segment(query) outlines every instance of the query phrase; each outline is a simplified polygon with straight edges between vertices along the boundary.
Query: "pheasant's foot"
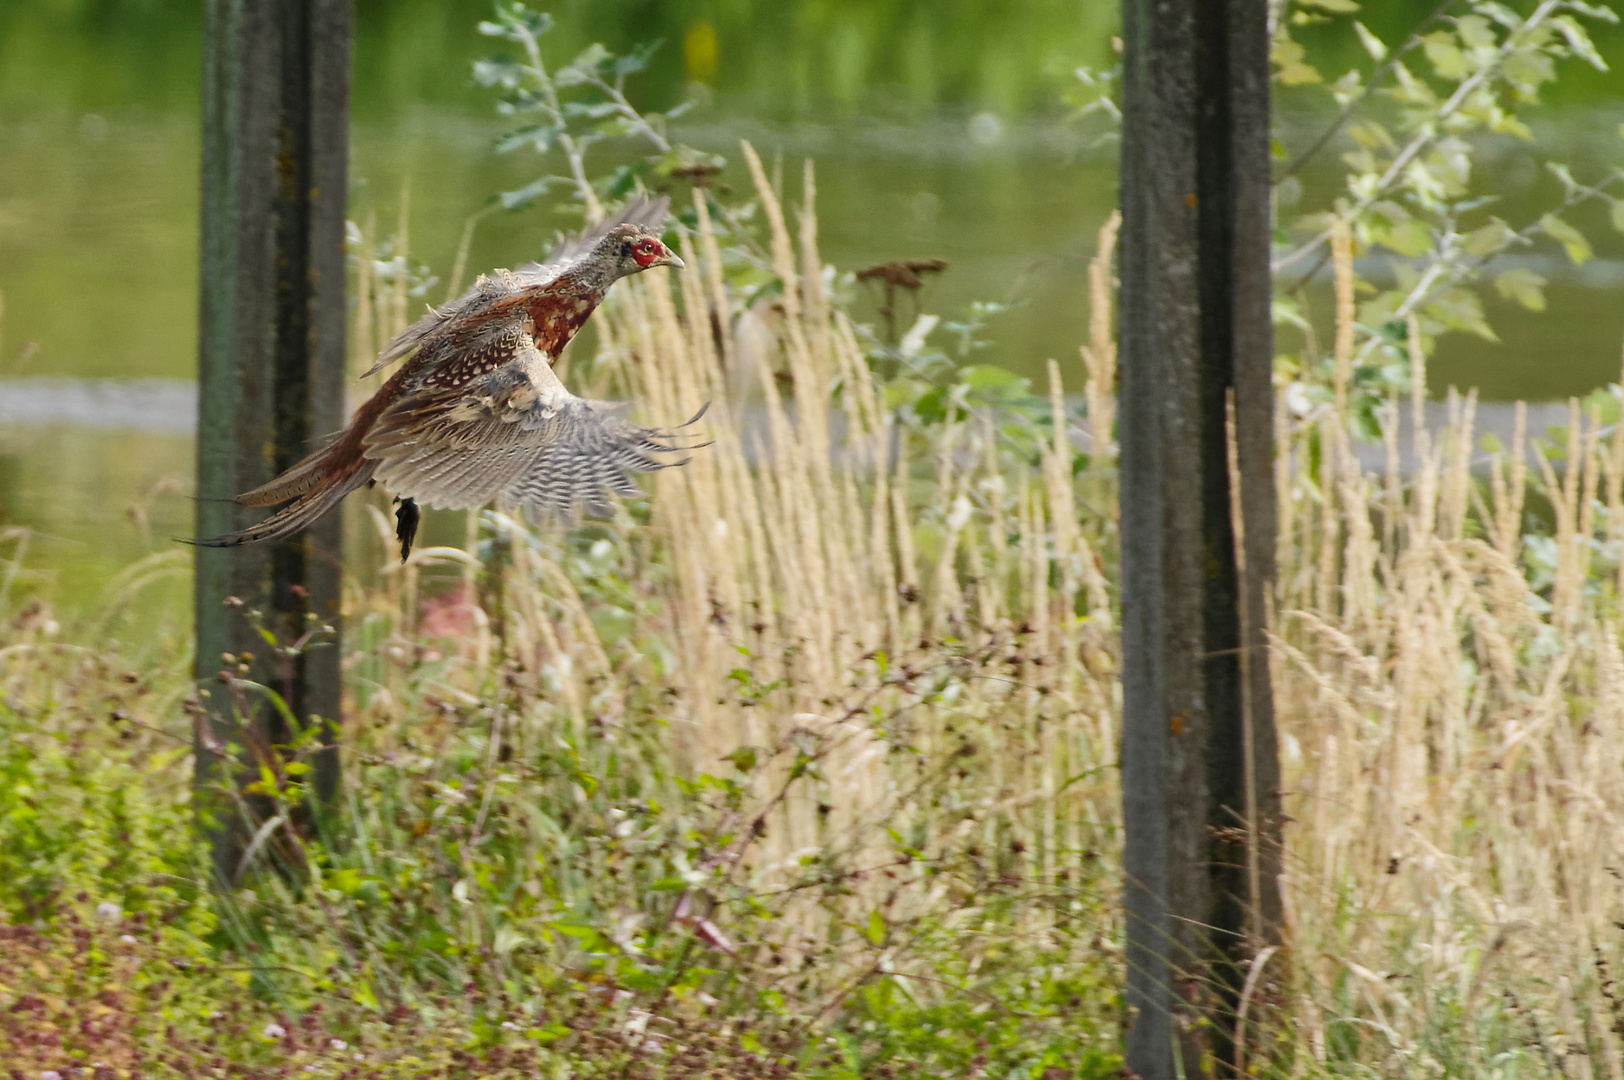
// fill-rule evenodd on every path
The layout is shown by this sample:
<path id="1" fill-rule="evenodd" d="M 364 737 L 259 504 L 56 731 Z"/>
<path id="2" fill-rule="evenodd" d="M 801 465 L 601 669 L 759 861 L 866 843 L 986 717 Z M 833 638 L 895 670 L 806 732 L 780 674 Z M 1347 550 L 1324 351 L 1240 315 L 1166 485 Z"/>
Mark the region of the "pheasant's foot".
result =
<path id="1" fill-rule="evenodd" d="M 398 505 L 396 511 L 397 526 L 396 534 L 401 546 L 401 555 L 402 563 L 406 562 L 414 542 L 421 518 L 421 510 L 412 498 L 396 498 Z"/>

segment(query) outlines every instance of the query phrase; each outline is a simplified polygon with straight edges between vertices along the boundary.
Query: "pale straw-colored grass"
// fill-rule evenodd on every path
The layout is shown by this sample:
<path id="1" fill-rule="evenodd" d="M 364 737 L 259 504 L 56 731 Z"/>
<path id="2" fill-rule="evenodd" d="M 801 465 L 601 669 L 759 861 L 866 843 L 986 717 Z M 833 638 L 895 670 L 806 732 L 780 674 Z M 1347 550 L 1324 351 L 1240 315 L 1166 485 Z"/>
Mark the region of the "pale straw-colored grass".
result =
<path id="1" fill-rule="evenodd" d="M 784 381 L 766 364 L 757 369 L 765 431 L 734 412 L 725 391 L 728 335 L 719 344 L 706 314 L 726 302 L 705 201 L 696 197 L 697 236 L 681 235 L 681 253 L 692 269 L 673 282 L 649 275 L 605 311 L 606 358 L 622 370 L 649 417 L 688 417 L 707 401 L 709 446 L 655 480 L 653 518 L 674 570 L 669 597 L 677 662 L 670 672 L 673 741 L 691 768 L 712 772 L 740 745 L 781 748 L 803 734 L 832 741 L 819 777 L 791 786 L 763 840 L 758 872 L 787 879 L 801 860 L 832 848 L 867 866 L 882 862 L 890 844 L 879 825 L 909 823 L 926 851 L 970 833 L 1019 836 L 1025 874 L 1048 881 L 1083 848 L 1113 842 L 1097 832 L 1110 817 L 1111 783 L 1095 770 L 1112 757 L 1110 686 L 1069 661 L 1087 644 L 1096 656 L 1111 653 L 1109 603 L 1088 535 L 1076 522 L 1065 411 L 1056 368 L 1050 370 L 1056 426 L 1037 471 L 1013 468 L 989 419 L 972 417 L 950 426 L 936 449 L 898 433 L 848 321 L 823 295 L 810 162 L 804 170 L 798 236 L 753 150 L 743 149 L 770 229 L 772 268 L 785 285 L 774 323 Z M 939 770 L 960 748 L 959 718 L 975 718 L 976 766 L 950 785 L 975 810 L 935 816 L 917 777 Z M 941 674 L 946 692 L 933 700 L 896 673 L 929 669 L 963 653 L 963 675 Z M 718 691 L 741 666 L 757 684 L 783 684 L 782 690 L 754 701 Z M 756 776 L 758 799 L 780 791 L 791 758 L 780 754 L 778 770 Z M 901 728 L 884 716 L 903 707 L 913 711 Z"/>
<path id="2" fill-rule="evenodd" d="M 599 355 L 571 357 L 574 384 L 635 400 L 646 423 L 676 423 L 711 405 L 699 429 L 712 443 L 653 479 L 648 525 L 624 512 L 600 530 L 607 570 L 592 573 L 565 533 L 491 515 L 463 549 L 425 547 L 383 590 L 350 592 L 355 623 L 384 628 L 386 649 L 416 650 L 417 573 L 450 564 L 473 612 L 443 693 L 477 696 L 495 671 L 532 692 L 509 737 L 590 741 L 639 709 L 657 712 L 679 773 L 733 775 L 741 746 L 757 750 L 740 823 L 761 822 L 742 862 L 763 897 L 804 882 L 808 864 L 890 874 L 846 877 L 837 901 L 813 890 L 779 909 L 781 972 L 849 915 L 871 908 L 984 928 L 984 899 L 961 881 L 897 865 L 890 830 L 930 860 L 970 851 L 1032 889 L 1014 921 L 1050 945 L 1056 898 L 1086 903 L 1108 944 L 1120 927 L 1109 899 L 1066 890 L 1117 853 L 1117 643 L 1112 613 L 1112 219 L 1090 275 L 1091 335 L 1084 350 L 1089 468 L 1076 474 L 1058 368 L 1049 367 L 1054 426 L 1031 467 L 986 414 L 963 416 L 928 437 L 899 424 L 843 311 L 824 294 L 809 164 L 795 209 L 745 146 L 782 293 L 748 316 L 770 343 L 765 362 L 741 369 L 740 322 L 705 198 L 694 198 L 694 228 L 677 231 L 685 273 L 652 272 L 620 285 L 597 317 Z M 1383 467 L 1365 472 L 1349 442 L 1354 343 L 1353 241 L 1332 230 L 1336 310 L 1330 407 L 1304 419 L 1277 408 L 1280 549 L 1271 638 L 1288 812 L 1284 882 L 1292 976 L 1285 1004 L 1294 1073 L 1357 1066 L 1383 1075 L 1502 1074 L 1515 1063 L 1572 1077 L 1621 1077 L 1619 1022 L 1596 958 L 1618 956 L 1624 838 L 1624 667 L 1617 622 L 1624 579 L 1624 432 L 1573 406 L 1561 446 L 1537 451 L 1522 410 L 1504 453 L 1474 453 L 1475 397 L 1450 396 L 1448 425 L 1435 439 L 1426 431 L 1420 327 L 1410 323 L 1413 397 L 1385 408 Z M 369 679 L 363 740 L 388 740 L 413 723 L 399 701 L 399 675 L 358 650 L 351 666 Z M 363 346 L 400 322 L 395 283 L 372 277 L 357 312 Z M 986 943 L 981 932 L 964 935 L 967 956 Z M 1414 420 L 1406 440 L 1397 421 L 1406 403 Z M 496 554 L 481 568 L 478 538 Z"/>
<path id="3" fill-rule="evenodd" d="M 1473 454 L 1475 396 L 1449 395 L 1447 427 L 1432 440 L 1423 420 L 1424 362 L 1416 322 L 1409 323 L 1415 382 L 1410 474 L 1401 476 L 1397 399 L 1385 415 L 1386 468 L 1363 475 L 1349 449 L 1346 385 L 1352 341 L 1352 251 L 1345 230 L 1332 231 L 1338 317 L 1331 410 L 1281 442 L 1282 516 L 1274 675 L 1286 758 L 1289 933 L 1300 967 L 1294 1011 L 1304 1059 L 1334 1066 L 1352 1057 L 1386 1075 L 1496 1074 L 1519 1054 L 1537 1070 L 1619 1077 L 1619 1019 L 1605 995 L 1597 957 L 1617 957 L 1621 907 L 1618 868 L 1624 865 L 1624 660 L 1618 641 L 1618 578 L 1597 563 L 1619 561 L 1624 433 L 1570 402 L 1570 423 L 1556 446 L 1534 450 L 1531 483 L 1525 413 L 1519 405 L 1509 452 Z M 1306 427 L 1317 422 L 1323 454 L 1318 484 L 1309 484 Z M 1544 501 L 1549 523 L 1528 522 L 1528 494 Z"/>
<path id="4" fill-rule="evenodd" d="M 856 329 L 824 292 L 811 163 L 804 168 L 797 206 L 787 206 L 752 148 L 744 147 L 782 292 L 748 316 L 770 344 L 763 362 L 743 367 L 736 306 L 706 198 L 695 193 L 691 228 L 676 229 L 685 272 L 657 270 L 620 283 L 594 319 L 598 355 L 567 357 L 577 392 L 634 400 L 641 421 L 669 426 L 710 407 L 695 431 L 709 441 L 682 466 L 653 475 L 647 526 L 627 512 L 592 529 L 606 538 L 608 579 L 583 576 L 579 540 L 555 526 L 537 530 L 494 512 L 463 549 L 428 546 L 382 576 L 384 588 L 351 591 L 351 624 L 385 634 L 383 653 L 422 654 L 411 627 L 425 598 L 481 566 L 478 613 L 460 640 L 439 642 L 456 665 L 438 693 L 481 694 L 495 667 L 528 694 L 510 740 L 567 739 L 583 747 L 639 710 L 657 713 L 677 772 L 745 777 L 740 864 L 760 896 L 784 895 L 773 953 L 785 979 L 847 923 L 924 918 L 976 926 L 985 903 L 1027 893 L 1012 929 L 1036 935 L 1032 945 L 1061 950 L 1052 910 L 1067 911 L 1068 939 L 1093 958 L 1114 951 L 1113 911 L 1098 895 L 1101 868 L 1117 846 L 1115 636 L 1106 571 L 1115 523 L 1083 510 L 1073 473 L 1072 430 L 1056 364 L 1048 372 L 1053 430 L 1030 431 L 1035 468 L 989 414 L 963 415 L 935 434 L 903 430 L 871 371 Z M 368 752 L 400 740 L 411 728 L 402 667 L 379 664 L 377 643 L 357 634 L 358 699 L 381 723 L 355 725 Z M 1113 297 L 1108 250 L 1094 269 L 1093 400 L 1108 401 Z M 393 287 L 365 258 L 373 301 L 358 304 L 360 346 L 394 326 Z M 820 966 L 812 983 L 835 995 L 877 957 L 862 934 L 847 935 L 847 963 Z M 1002 885 L 997 898 L 978 895 L 974 882 L 898 861 L 899 842 L 939 865 L 971 859 Z M 383 501 L 368 507 L 383 555 L 389 551 Z M 985 931 L 965 940 L 965 960 L 997 939 Z M 760 763 L 743 775 L 734 767 L 747 746 Z M 1097 483 L 1092 506 L 1109 503 Z"/>

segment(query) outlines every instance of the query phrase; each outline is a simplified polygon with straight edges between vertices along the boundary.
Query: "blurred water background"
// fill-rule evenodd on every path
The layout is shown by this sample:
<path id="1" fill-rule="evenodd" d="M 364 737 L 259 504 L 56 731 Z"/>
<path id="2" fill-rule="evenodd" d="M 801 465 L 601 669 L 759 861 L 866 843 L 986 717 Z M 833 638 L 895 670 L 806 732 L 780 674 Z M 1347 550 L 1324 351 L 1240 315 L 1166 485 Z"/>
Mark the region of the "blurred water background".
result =
<path id="1" fill-rule="evenodd" d="M 921 308 L 953 319 L 975 300 L 1019 301 L 987 327 L 992 343 L 981 358 L 1036 377 L 1052 356 L 1080 387 L 1078 352 L 1086 320 L 1085 269 L 1097 229 L 1116 202 L 1116 146 L 1095 123 L 1077 122 L 1063 100 L 1078 65 L 1110 66 L 1116 0 L 574 0 L 548 5 L 558 24 L 543 42 L 554 65 L 596 40 L 617 51 L 660 39 L 649 70 L 631 83 L 633 101 L 650 109 L 696 102 L 671 128 L 680 141 L 730 158 L 722 181 L 743 188 L 736 144 L 745 137 L 796 176 L 803 156 L 816 159 L 822 256 L 842 272 L 893 259 L 945 258 L 951 266 L 922 293 Z M 26 541 L 25 572 L 0 587 L 40 593 L 67 612 L 102 603 L 121 571 L 139 559 L 166 584 L 143 590 L 142 619 L 186 620 L 188 552 L 171 539 L 190 534 L 192 447 L 185 409 L 196 364 L 200 15 L 194 0 L 0 0 L 0 503 L 0 528 L 25 526 L 0 544 L 0 559 Z M 445 280 L 468 216 L 546 169 L 533 155 L 496 155 L 492 145 L 506 124 L 469 76 L 471 61 L 494 50 L 474 27 L 490 10 L 485 0 L 358 0 L 354 52 L 351 217 L 406 223 L 412 255 Z M 1597 256 L 1581 268 L 1541 256 L 1526 263 L 1550 280 L 1543 315 L 1485 296 L 1498 343 L 1460 336 L 1443 340 L 1428 373 L 1431 392 L 1474 385 L 1487 400 L 1553 400 L 1618 380 L 1624 315 L 1624 244 L 1600 206 L 1570 216 L 1593 238 Z M 1564 159 L 1583 177 L 1624 161 L 1619 77 L 1570 63 L 1537 113 L 1535 142 L 1493 141 L 1476 157 L 1511 221 L 1534 217 L 1560 195 L 1543 162 Z M 535 259 L 570 218 L 544 200 L 524 211 L 487 217 L 473 236 L 470 271 Z M 1322 90 L 1285 93 L 1277 103 L 1282 130 L 1305 138 L 1327 119 Z M 1367 2 L 1362 21 L 1391 41 L 1419 17 L 1410 0 Z M 1342 177 L 1334 145 L 1303 178 L 1304 200 L 1318 199 Z M 1316 39 L 1331 73 L 1368 62 L 1352 39 Z M 1624 35 L 1612 29 L 1597 40 L 1615 70 L 1624 62 Z M 863 295 L 858 314 L 875 319 L 878 295 Z M 74 380 L 146 380 L 130 389 Z"/>

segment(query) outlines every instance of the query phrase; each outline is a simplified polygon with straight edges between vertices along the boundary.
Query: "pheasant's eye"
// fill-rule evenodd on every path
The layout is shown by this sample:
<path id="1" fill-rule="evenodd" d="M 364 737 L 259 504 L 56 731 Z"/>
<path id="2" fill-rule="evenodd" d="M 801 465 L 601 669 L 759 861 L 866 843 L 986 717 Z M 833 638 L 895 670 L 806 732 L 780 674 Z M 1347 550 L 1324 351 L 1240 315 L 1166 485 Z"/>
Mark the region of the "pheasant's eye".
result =
<path id="1" fill-rule="evenodd" d="M 673 258 L 670 253 L 657 239 L 644 238 L 635 241 L 626 249 L 639 268 L 645 269 L 652 266 L 672 264 Z"/>

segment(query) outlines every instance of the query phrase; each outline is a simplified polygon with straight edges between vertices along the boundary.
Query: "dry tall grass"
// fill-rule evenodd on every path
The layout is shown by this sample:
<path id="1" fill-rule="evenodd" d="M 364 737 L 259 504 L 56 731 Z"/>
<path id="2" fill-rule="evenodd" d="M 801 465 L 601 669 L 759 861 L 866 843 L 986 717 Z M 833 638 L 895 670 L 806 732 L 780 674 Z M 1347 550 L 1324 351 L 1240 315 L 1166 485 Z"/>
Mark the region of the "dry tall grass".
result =
<path id="1" fill-rule="evenodd" d="M 1520 405 L 1512 445 L 1503 452 L 1473 453 L 1475 395 L 1449 397 L 1449 424 L 1434 442 L 1423 422 L 1424 357 L 1412 318 L 1409 349 L 1415 370 L 1410 476 L 1401 475 L 1397 399 L 1386 409 L 1386 470 L 1363 475 L 1348 447 L 1345 383 L 1352 344 L 1352 251 L 1341 230 L 1333 237 L 1338 321 L 1335 402 L 1324 417 L 1304 420 L 1281 446 L 1281 476 L 1296 477 L 1283 501 L 1275 658 L 1292 823 L 1288 835 L 1290 936 L 1302 968 L 1295 1013 L 1305 1055 L 1318 1062 L 1359 1059 L 1387 1074 L 1492 1073 L 1507 1067 L 1507 1052 L 1565 1076 L 1619 1075 L 1624 1016 L 1607 978 L 1620 944 L 1620 812 L 1624 810 L 1624 659 L 1618 641 L 1620 536 L 1624 525 L 1624 430 L 1570 402 L 1571 421 L 1552 446 L 1529 441 Z M 1313 426 L 1324 451 L 1317 485 L 1310 482 L 1308 434 Z"/>
<path id="2" fill-rule="evenodd" d="M 989 957 L 1121 962 L 1110 880 L 1118 845 L 1116 636 L 1112 613 L 1111 258 L 1115 221 L 1103 229 L 1091 284 L 1089 468 L 1075 471 L 1064 396 L 1051 364 L 1052 430 L 1022 442 L 990 415 L 971 414 L 931 433 L 908 428 L 887 405 L 847 317 L 825 296 L 808 166 L 795 227 L 774 183 L 745 147 L 783 294 L 750 320 L 772 343 L 753 405 L 737 394 L 738 316 L 704 199 L 678 237 L 687 272 L 655 271 L 621 285 L 598 317 L 599 355 L 569 358 L 578 388 L 637 399 L 647 421 L 670 424 L 709 402 L 708 447 L 654 479 L 650 508 L 575 533 L 532 529 L 497 512 L 470 519 L 465 545 L 427 545 L 392 569 L 382 503 L 365 510 L 379 531 L 380 588 L 349 583 L 349 789 L 378 799 L 353 811 L 376 856 L 434 869 L 404 893 L 467 946 L 435 960 L 460 980 L 509 978 L 540 931 L 504 903 L 543 913 L 600 909 L 606 922 L 635 928 L 657 905 L 601 838 L 630 836 L 584 785 L 636 771 L 643 823 L 665 774 L 641 749 L 651 737 L 678 774 L 740 778 L 743 799 L 705 827 L 717 846 L 691 867 L 707 890 L 726 879 L 772 918 L 728 922 L 741 908 L 712 907 L 707 941 L 732 933 L 744 981 L 785 995 L 794 1014 L 824 1024 L 855 987 L 893 977 L 923 1003 L 953 999 L 919 943 L 929 934 L 972 974 Z M 1396 399 L 1386 411 L 1386 467 L 1364 473 L 1348 442 L 1353 349 L 1351 243 L 1337 231 L 1332 403 L 1318 416 L 1278 411 L 1281 528 L 1273 655 L 1290 815 L 1285 870 L 1289 943 L 1288 1071 L 1500 1075 L 1514 1068 L 1623 1080 L 1624 1014 L 1612 983 L 1624 910 L 1624 656 L 1617 627 L 1624 576 L 1624 430 L 1574 406 L 1560 445 L 1537 450 L 1521 421 L 1507 453 L 1473 454 L 1474 398 L 1451 397 L 1451 425 L 1435 440 L 1422 423 L 1424 357 L 1413 325 L 1412 469 L 1404 467 Z M 0 644 L 0 690 L 41 714 L 74 675 L 47 665 L 43 632 L 19 620 Z M 346 930 L 301 929 L 278 946 L 323 971 L 357 942 L 383 973 L 389 925 L 357 907 Z M 363 258 L 357 339 L 379 342 L 406 320 L 402 273 L 384 272 Z M 187 722 L 168 694 L 134 734 L 187 736 Z M 526 858 L 500 864 L 480 854 L 501 816 Z M 502 763 L 558 760 L 561 747 L 580 779 Z M 517 874 L 479 903 L 451 887 Z M 374 985 L 404 1001 L 413 977 L 403 967 Z"/>
<path id="3" fill-rule="evenodd" d="M 733 315 L 705 200 L 695 198 L 696 228 L 679 236 L 688 273 L 629 282 L 602 314 L 594 380 L 643 401 L 646 418 L 665 423 L 708 403 L 711 446 L 655 480 L 652 519 L 663 569 L 635 586 L 651 597 L 635 667 L 597 635 L 591 613 L 547 543 L 514 546 L 506 647 L 549 693 L 537 714 L 613 717 L 632 685 L 654 685 L 669 703 L 671 750 L 692 770 L 721 771 L 741 745 L 763 752 L 751 789 L 766 832 L 746 861 L 763 891 L 794 883 L 804 863 L 838 854 L 846 867 L 886 863 L 885 825 L 932 858 L 956 849 L 996 852 L 1003 873 L 1062 892 L 1069 873 L 1117 849 L 1115 641 L 1106 569 L 1116 532 L 1090 480 L 1075 481 L 1058 370 L 1050 365 L 1055 428 L 1035 469 L 1019 459 L 984 416 L 952 425 L 934 445 L 898 431 L 845 317 L 824 297 L 809 164 L 796 229 L 754 152 L 745 148 L 784 289 L 771 321 L 779 365 L 758 368 L 765 432 L 729 404 Z M 1305 420 L 1279 406 L 1280 541 L 1274 659 L 1290 813 L 1286 875 L 1297 1071 L 1360 1062 L 1380 1073 L 1495 1072 L 1519 1057 L 1568 1074 L 1620 1076 L 1621 1014 L 1606 977 L 1624 910 L 1616 867 L 1624 866 L 1624 656 L 1616 632 L 1624 518 L 1624 433 L 1574 409 L 1565 445 L 1535 453 L 1522 425 L 1507 453 L 1473 454 L 1474 397 L 1451 398 L 1451 426 L 1434 441 L 1423 424 L 1424 360 L 1414 326 L 1413 470 L 1401 469 L 1397 399 L 1387 409 L 1385 469 L 1363 473 L 1349 444 L 1353 335 L 1351 241 L 1337 230 L 1333 404 Z M 1110 469 L 1112 220 L 1102 232 L 1089 297 L 1095 319 L 1085 356 L 1092 478 Z M 933 912 L 973 925 L 976 899 L 924 875 L 899 874 L 876 892 L 894 912 Z M 813 902 L 786 910 L 783 945 L 811 947 L 830 917 Z M 818 768 L 798 773 L 796 748 L 817 744 Z M 1051 909 L 1035 901 L 1022 919 L 1040 934 Z M 1550 539 L 1524 520 L 1548 502 Z M 471 660 L 498 651 L 483 623 Z M 472 557 L 426 549 L 416 561 Z"/>
<path id="4" fill-rule="evenodd" d="M 597 316 L 598 355 L 565 357 L 577 392 L 636 400 L 643 421 L 668 425 L 710 405 L 703 424 L 711 444 L 653 479 L 648 528 L 626 515 L 590 529 L 596 555 L 581 558 L 580 537 L 489 512 L 463 548 L 430 545 L 382 575 L 383 589 L 353 589 L 349 618 L 363 628 L 350 669 L 364 676 L 361 708 L 390 717 L 384 728 L 362 723 L 358 754 L 387 752 L 414 723 L 402 708 L 404 673 L 376 664 L 380 627 L 385 655 L 420 656 L 422 607 L 463 610 L 454 688 L 473 695 L 495 662 L 528 691 L 513 739 L 613 737 L 618 725 L 655 700 L 680 772 L 746 776 L 749 796 L 737 815 L 743 839 L 726 856 L 758 895 L 782 897 L 768 980 L 787 980 L 835 937 L 842 962 L 819 967 L 816 994 L 841 995 L 879 963 L 907 968 L 907 955 L 840 928 L 876 912 L 900 926 L 925 917 L 971 927 L 1014 889 L 1033 895 L 1020 924 L 1034 948 L 1064 949 L 1047 930 L 1086 911 L 1086 932 L 1065 935 L 1093 960 L 1115 948 L 1093 885 L 1116 842 L 1114 628 L 1101 551 L 1110 550 L 1113 522 L 1079 517 L 1068 416 L 1056 366 L 1051 365 L 1052 431 L 1037 432 L 1034 463 L 985 415 L 958 420 L 937 437 L 901 429 L 845 315 L 825 297 L 809 162 L 796 227 L 752 148 L 743 148 L 770 231 L 772 270 L 785 285 L 770 313 L 751 316 L 769 327 L 772 345 L 751 397 L 736 392 L 736 315 L 705 198 L 693 199 L 693 228 L 678 231 L 685 272 L 657 270 L 619 284 Z M 363 343 L 397 324 L 394 282 L 369 268 L 356 332 Z M 1098 338 L 1109 344 L 1107 263 L 1101 264 Z M 981 867 L 979 880 L 931 871 L 957 857 Z M 985 935 L 966 939 L 964 958 L 1008 943 Z M 365 511 L 386 539 L 383 503 Z M 997 897 L 977 894 L 986 881 L 1003 882 Z M 478 569 L 484 585 L 449 582 Z M 899 844 L 921 855 L 915 865 L 898 856 Z"/>

